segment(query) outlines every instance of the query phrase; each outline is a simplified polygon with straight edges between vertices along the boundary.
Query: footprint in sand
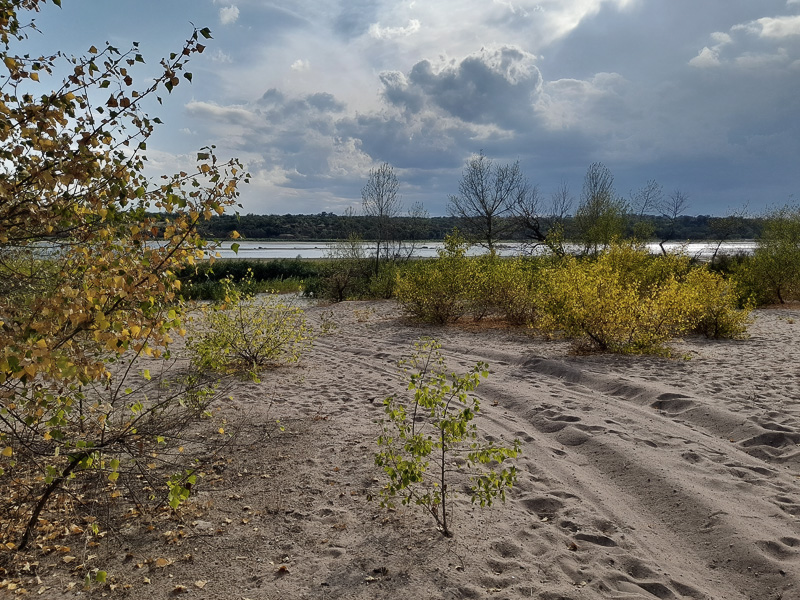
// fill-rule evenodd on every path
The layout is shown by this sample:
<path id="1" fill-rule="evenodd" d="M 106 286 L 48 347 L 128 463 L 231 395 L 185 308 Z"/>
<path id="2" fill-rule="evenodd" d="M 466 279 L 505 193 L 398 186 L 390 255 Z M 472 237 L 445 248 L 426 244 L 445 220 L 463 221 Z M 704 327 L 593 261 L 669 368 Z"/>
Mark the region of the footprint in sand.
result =
<path id="1" fill-rule="evenodd" d="M 759 541 L 756 544 L 766 556 L 782 561 L 786 561 L 791 560 L 795 561 L 800 559 L 800 539 L 789 537 L 783 537 L 778 540 L 773 540 Z"/>
<path id="2" fill-rule="evenodd" d="M 527 499 L 520 501 L 528 512 L 534 514 L 540 518 L 546 518 L 551 519 L 565 506 L 563 501 L 550 497 L 538 497 Z"/>
<path id="3" fill-rule="evenodd" d="M 575 540 L 589 543 L 595 545 L 606 547 L 616 547 L 617 543 L 612 539 L 603 535 L 597 535 L 585 533 L 579 533 L 574 536 Z"/>
<path id="4" fill-rule="evenodd" d="M 522 548 L 518 545 L 510 541 L 504 539 L 502 540 L 497 540 L 490 545 L 490 548 L 502 558 L 518 558 L 522 553 Z"/>

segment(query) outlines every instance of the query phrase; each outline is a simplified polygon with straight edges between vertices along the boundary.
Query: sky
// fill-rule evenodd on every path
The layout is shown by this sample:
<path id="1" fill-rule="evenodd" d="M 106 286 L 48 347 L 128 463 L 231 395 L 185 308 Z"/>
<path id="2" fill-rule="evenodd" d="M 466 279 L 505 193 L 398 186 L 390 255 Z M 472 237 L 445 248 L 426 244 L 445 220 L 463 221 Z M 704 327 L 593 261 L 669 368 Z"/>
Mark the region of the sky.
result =
<path id="1" fill-rule="evenodd" d="M 154 74 L 160 57 L 179 48 L 194 26 L 212 29 L 205 53 L 191 58 L 192 85 L 182 84 L 150 112 L 164 121 L 147 146 L 151 168 L 168 173 L 185 168 L 202 146 L 215 144 L 220 157 L 239 157 L 253 177 L 241 191 L 241 214 L 342 213 L 349 207 L 361 209 L 361 191 L 371 170 L 386 161 L 395 169 L 405 207 L 420 201 L 431 216 L 447 214 L 448 197 L 456 193 L 467 159 L 481 151 L 500 165 L 517 161 L 545 200 L 564 182 L 577 202 L 588 165 L 600 161 L 613 173 L 617 194 L 627 199 L 652 179 L 669 195 L 678 190 L 690 199 L 686 214 L 725 214 L 746 208 L 751 215 L 796 200 L 800 191 L 800 0 L 273 0 L 63 0 L 61 10 L 49 4 L 34 18 L 41 34 L 33 33 L 23 49 L 33 55 L 57 49 L 74 55 L 107 41 L 123 49 L 138 41 L 147 63 L 133 74 L 141 81 Z"/>

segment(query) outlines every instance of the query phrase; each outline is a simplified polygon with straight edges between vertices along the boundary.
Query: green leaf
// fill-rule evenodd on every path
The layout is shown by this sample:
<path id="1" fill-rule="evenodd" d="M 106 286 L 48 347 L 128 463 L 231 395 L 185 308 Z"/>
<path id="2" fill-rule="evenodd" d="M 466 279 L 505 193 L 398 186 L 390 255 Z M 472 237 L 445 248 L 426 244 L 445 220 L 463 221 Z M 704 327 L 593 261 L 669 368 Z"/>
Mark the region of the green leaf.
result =
<path id="1" fill-rule="evenodd" d="M 232 243 L 234 244 L 231 244 L 231 250 L 236 254 L 238 254 L 238 251 L 240 247 L 240 244 L 236 243 Z"/>
<path id="2" fill-rule="evenodd" d="M 186 72 L 185 74 L 184 72 L 184 76 L 190 83 L 192 80 L 192 73 L 188 72 Z"/>
<path id="3" fill-rule="evenodd" d="M 211 34 L 210 29 L 206 27 L 200 30 L 200 33 L 203 37 L 207 39 L 211 39 L 212 38 Z"/>
<path id="4" fill-rule="evenodd" d="M 151 380 L 151 375 L 149 369 L 145 369 L 143 373 L 143 377 L 147 380 Z"/>

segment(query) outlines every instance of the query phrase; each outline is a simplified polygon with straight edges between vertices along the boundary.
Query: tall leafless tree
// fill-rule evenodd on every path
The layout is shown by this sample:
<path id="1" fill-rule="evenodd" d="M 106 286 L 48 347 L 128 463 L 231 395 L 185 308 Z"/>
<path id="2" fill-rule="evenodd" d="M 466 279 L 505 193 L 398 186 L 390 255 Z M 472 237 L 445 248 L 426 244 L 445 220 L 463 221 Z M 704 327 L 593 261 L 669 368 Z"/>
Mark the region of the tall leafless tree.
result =
<path id="1" fill-rule="evenodd" d="M 677 188 L 673 193 L 659 203 L 658 209 L 661 214 L 667 221 L 667 226 L 660 237 L 659 245 L 663 254 L 667 254 L 664 243 L 674 238 L 678 219 L 686 210 L 689 206 L 689 198 L 685 193 Z"/>
<path id="2" fill-rule="evenodd" d="M 634 237 L 639 240 L 644 241 L 651 239 L 655 236 L 656 231 L 654 222 L 650 215 L 661 213 L 661 208 L 664 201 L 663 188 L 656 180 L 651 179 L 642 187 L 634 193 L 631 193 L 630 205 L 631 211 L 635 216 L 633 228 Z"/>
<path id="3" fill-rule="evenodd" d="M 530 246 L 534 249 L 539 246 L 543 245 L 556 255 L 563 256 L 565 252 L 563 241 L 563 224 L 566 217 L 570 214 L 572 206 L 572 198 L 567 183 L 562 181 L 559 187 L 551 195 L 549 209 L 545 207 L 537 186 L 531 186 L 526 193 L 515 206 L 514 211 L 520 228 L 525 235 Z"/>
<path id="4" fill-rule="evenodd" d="M 516 225 L 513 213 L 514 207 L 519 205 L 530 192 L 530 187 L 521 170 L 519 161 L 512 164 L 498 165 L 481 152 L 468 160 L 459 185 L 459 194 L 449 196 L 449 213 L 460 220 L 466 233 L 470 234 L 493 253 L 498 239 L 503 235 L 509 233 Z"/>
<path id="5" fill-rule="evenodd" d="M 392 219 L 398 215 L 401 207 L 398 193 L 399 183 L 393 169 L 389 164 L 384 162 L 378 167 L 370 170 L 367 182 L 361 192 L 364 215 L 375 218 L 377 229 L 377 238 L 375 261 L 375 274 L 379 271 L 382 247 L 385 254 L 392 234 Z"/>

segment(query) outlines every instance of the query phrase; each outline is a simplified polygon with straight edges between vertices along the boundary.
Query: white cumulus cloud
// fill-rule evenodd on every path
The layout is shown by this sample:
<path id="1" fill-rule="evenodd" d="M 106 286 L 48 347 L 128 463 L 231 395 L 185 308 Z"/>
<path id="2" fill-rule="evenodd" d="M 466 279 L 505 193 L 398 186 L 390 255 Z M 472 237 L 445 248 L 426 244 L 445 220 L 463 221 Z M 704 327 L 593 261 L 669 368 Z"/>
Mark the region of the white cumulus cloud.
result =
<path id="1" fill-rule="evenodd" d="M 369 35 L 376 39 L 390 39 L 409 36 L 419 31 L 421 26 L 420 21 L 416 19 L 411 19 L 406 27 L 381 27 L 379 22 L 371 25 L 369 29 Z"/>
<path id="2" fill-rule="evenodd" d="M 221 8 L 219 11 L 219 15 L 220 21 L 223 25 L 229 25 L 234 23 L 238 20 L 239 14 L 239 9 L 234 5 L 229 6 Z"/>
<path id="3" fill-rule="evenodd" d="M 311 69 L 310 61 L 305 59 L 298 59 L 293 62 L 290 68 L 294 71 L 302 72 L 303 71 L 307 71 Z"/>
<path id="4" fill-rule="evenodd" d="M 767 17 L 759 19 L 752 24 L 757 30 L 761 37 L 778 39 L 793 36 L 800 36 L 800 15 L 796 16 L 786 16 L 774 18 Z"/>

